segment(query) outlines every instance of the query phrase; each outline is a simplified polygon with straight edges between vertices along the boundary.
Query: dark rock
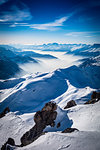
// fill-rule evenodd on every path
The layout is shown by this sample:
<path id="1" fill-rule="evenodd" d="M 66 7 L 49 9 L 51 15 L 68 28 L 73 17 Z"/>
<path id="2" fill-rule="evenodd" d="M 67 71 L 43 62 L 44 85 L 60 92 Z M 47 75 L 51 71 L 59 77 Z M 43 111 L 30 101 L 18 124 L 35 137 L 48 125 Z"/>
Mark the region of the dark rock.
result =
<path id="1" fill-rule="evenodd" d="M 55 110 L 57 109 L 57 105 L 55 103 L 51 102 L 48 103 L 46 103 L 44 107 L 43 107 L 41 111 L 36 112 L 35 116 L 34 114 L 34 119 L 35 123 L 36 123 L 34 127 L 33 127 L 28 131 L 21 137 L 21 146 L 23 146 L 27 145 L 31 143 L 35 140 L 40 136 L 45 133 L 42 131 L 45 129 L 47 125 L 51 125 L 49 126 L 54 127 L 55 125 L 54 119 L 55 120 L 57 116 L 57 112 Z"/>
<path id="2" fill-rule="evenodd" d="M 88 101 L 84 104 L 93 104 L 99 101 L 100 99 L 100 92 L 93 91 L 92 95 L 91 96 L 91 100 Z"/>
<path id="3" fill-rule="evenodd" d="M 21 137 L 21 144 L 22 142 L 21 146 L 24 146 L 29 144 L 36 140 L 39 136 L 43 134 L 43 130 L 46 126 L 43 124 L 40 124 L 36 125 L 33 127 L 28 131 Z"/>
<path id="4" fill-rule="evenodd" d="M 70 133 L 76 131 L 80 131 L 78 129 L 74 128 L 68 128 L 63 131 L 61 132 L 64 133 Z"/>
<path id="5" fill-rule="evenodd" d="M 56 104 L 52 102 L 47 102 L 49 103 L 46 103 L 42 110 L 43 111 L 55 111 L 57 109 L 57 105 Z"/>
<path id="6" fill-rule="evenodd" d="M 71 102 L 70 100 L 64 108 L 65 109 L 75 106 L 76 106 L 76 102 L 73 100 L 71 100 Z"/>
<path id="7" fill-rule="evenodd" d="M 96 97 L 96 91 L 93 91 L 92 96 L 91 94 L 91 99 L 95 99 Z"/>
<path id="8" fill-rule="evenodd" d="M 100 100 L 100 92 L 93 91 L 92 96 L 91 94 L 91 99 L 96 99 Z"/>
<path id="9" fill-rule="evenodd" d="M 8 138 L 7 144 L 9 144 L 13 146 L 15 146 L 15 143 L 14 139 L 10 138 Z"/>
<path id="10" fill-rule="evenodd" d="M 3 145 L 1 150 L 6 150 L 7 147 L 7 150 L 10 150 L 11 148 L 11 146 L 9 145 L 20 147 L 25 146 L 31 143 L 35 140 L 40 136 L 44 134 L 46 134 L 42 131 L 46 128 L 47 125 L 51 125 L 49 126 L 54 127 L 55 125 L 54 119 L 55 120 L 57 116 L 56 108 L 57 110 L 57 105 L 55 103 L 51 102 L 47 103 L 46 103 L 42 110 L 37 112 L 36 113 L 34 117 L 35 125 L 21 137 L 21 145 L 15 145 L 15 143 L 13 139 L 9 138 L 7 142 Z M 8 110 L 8 112 L 10 111 L 9 108 L 7 108 L 3 111 L 3 115 L 5 115 Z"/>
<path id="11" fill-rule="evenodd" d="M 35 123 L 38 124 L 42 122 L 44 122 L 45 125 L 51 125 L 49 124 L 54 123 L 52 122 L 56 119 L 57 113 L 56 111 L 45 111 L 41 110 L 43 111 L 39 111 L 35 114 L 34 119 Z"/>
<path id="12" fill-rule="evenodd" d="M 11 150 L 11 147 L 12 146 L 15 146 L 15 142 L 12 138 L 8 138 L 8 141 L 2 146 L 1 150 Z M 10 146 L 10 145 L 11 145 L 11 146 Z"/>
<path id="13" fill-rule="evenodd" d="M 93 104 L 99 101 L 98 99 L 92 99 L 88 101 L 84 104 Z"/>
<path id="14" fill-rule="evenodd" d="M 57 127 L 58 129 L 61 125 L 60 121 L 57 125 Z"/>
<path id="15" fill-rule="evenodd" d="M 43 112 L 39 111 L 35 113 L 37 114 L 34 115 L 34 120 L 36 124 L 37 124 L 42 121 L 42 113 Z"/>
<path id="16" fill-rule="evenodd" d="M 0 118 L 4 117 L 9 111 L 10 113 L 10 111 L 9 107 L 7 107 L 2 111 L 4 112 L 0 113 Z"/>

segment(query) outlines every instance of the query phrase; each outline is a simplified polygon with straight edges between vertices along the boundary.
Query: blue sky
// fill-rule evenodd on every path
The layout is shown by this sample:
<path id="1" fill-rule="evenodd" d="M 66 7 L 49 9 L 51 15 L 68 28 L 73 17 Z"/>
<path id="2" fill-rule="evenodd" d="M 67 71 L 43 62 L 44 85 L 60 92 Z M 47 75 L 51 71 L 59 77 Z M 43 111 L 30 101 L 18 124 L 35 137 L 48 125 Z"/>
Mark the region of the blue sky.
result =
<path id="1" fill-rule="evenodd" d="M 3 44 L 35 44 L 39 44 L 52 42 L 65 43 L 100 43 L 100 0 L 0 0 L 0 43 Z"/>

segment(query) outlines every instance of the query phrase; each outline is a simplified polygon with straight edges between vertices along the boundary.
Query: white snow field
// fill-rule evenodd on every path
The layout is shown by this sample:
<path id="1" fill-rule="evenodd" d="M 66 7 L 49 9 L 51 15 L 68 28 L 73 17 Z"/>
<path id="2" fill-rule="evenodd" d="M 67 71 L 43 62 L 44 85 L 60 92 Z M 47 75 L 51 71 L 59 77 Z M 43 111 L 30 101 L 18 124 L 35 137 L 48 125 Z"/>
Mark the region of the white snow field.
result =
<path id="1" fill-rule="evenodd" d="M 63 101 L 67 102 L 69 100 L 75 100 L 79 103 L 84 103 L 84 101 L 88 100 L 91 93 L 96 86 L 98 87 L 99 81 L 99 79 L 94 75 L 96 81 L 97 79 L 98 84 L 95 85 L 93 78 L 94 77 L 89 77 L 87 76 L 87 72 L 84 71 L 80 68 L 76 66 L 71 66 L 71 67 L 64 69 L 59 69 L 53 72 L 49 73 L 34 75 L 29 75 L 22 77 L 24 78 L 1 81 L 0 84 L 1 89 L 0 91 L 1 95 L 0 100 L 0 108 L 1 112 L 6 106 L 9 106 L 11 111 L 16 112 L 14 111 L 19 111 L 19 113 L 22 113 L 35 112 L 43 107 L 45 103 L 51 100 L 52 100 L 56 101 L 59 106 L 59 103 L 62 108 L 63 106 Z"/>
<path id="2" fill-rule="evenodd" d="M 99 141 L 100 137 L 100 133 L 96 132 L 89 132 L 79 131 L 81 132 L 76 132 L 69 134 L 59 133 L 53 132 L 47 133 L 39 138 L 38 140 L 26 147 L 20 148 L 17 149 L 20 150 L 48 150 L 46 149 L 51 150 L 77 150 L 75 149 L 80 150 L 99 150 L 100 148 L 100 143 Z"/>
<path id="3" fill-rule="evenodd" d="M 56 120 L 56 124 L 60 120 L 61 124 L 60 130 L 65 129 L 68 125 L 72 125 L 72 127 L 75 127 L 80 130 L 72 133 L 61 133 L 58 128 L 58 132 L 56 127 L 53 128 L 49 126 L 44 130 L 48 131 L 49 132 L 45 134 L 40 137 L 35 141 L 27 146 L 21 148 L 17 148 L 17 147 L 14 149 L 21 150 L 19 149 L 26 150 L 52 150 L 61 150 L 65 149 L 74 150 L 99 150 L 100 148 L 100 102 L 96 102 L 98 103 L 87 105 L 78 105 L 67 110 L 62 110 L 62 109 L 58 107 L 57 112 L 58 112 L 58 116 Z M 10 112 L 3 118 L 1 118 L 0 125 L 0 148 L 4 142 L 6 142 L 9 137 L 11 137 L 15 139 L 16 144 L 20 144 L 20 139 L 22 135 L 32 127 L 33 127 L 34 123 L 33 119 L 34 113 L 30 113 L 21 115 L 16 115 L 15 113 L 11 112 Z"/>
<path id="4" fill-rule="evenodd" d="M 34 115 L 36 111 L 40 110 L 44 106 L 46 102 L 52 101 L 56 102 L 58 106 L 57 109 L 57 117 L 55 121 L 56 126 L 59 121 L 61 124 L 60 128 L 47 126 L 44 130 L 48 132 L 41 136 L 37 140 L 30 144 L 24 147 L 14 147 L 14 149 L 19 150 L 100 150 L 100 101 L 94 104 L 83 105 L 85 102 L 90 99 L 92 92 L 95 91 L 99 84 L 98 81 L 99 81 L 98 77 L 94 73 L 95 80 L 98 85 L 95 85 L 93 78 L 93 76 L 88 76 L 86 71 L 76 66 L 72 66 L 65 69 L 59 69 L 49 73 L 42 73 L 27 75 L 20 78 L 14 78 L 0 81 L 0 112 L 2 112 L 5 107 L 9 106 L 11 111 L 4 117 L 0 119 L 0 149 L 7 140 L 10 137 L 14 139 L 16 144 L 20 146 L 20 139 L 24 133 L 34 126 Z M 73 100 L 78 104 L 73 107 L 68 109 L 64 109 L 68 101 Z M 79 130 L 72 133 L 60 133 L 68 127 L 73 127 Z"/>

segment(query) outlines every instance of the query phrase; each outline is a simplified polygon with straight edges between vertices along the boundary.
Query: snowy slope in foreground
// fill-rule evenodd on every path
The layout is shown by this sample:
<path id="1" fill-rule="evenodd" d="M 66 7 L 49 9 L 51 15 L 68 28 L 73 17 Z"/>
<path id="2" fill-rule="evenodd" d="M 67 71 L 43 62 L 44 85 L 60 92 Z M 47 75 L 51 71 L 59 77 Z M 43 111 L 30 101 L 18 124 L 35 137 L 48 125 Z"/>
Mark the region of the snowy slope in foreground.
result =
<path id="1" fill-rule="evenodd" d="M 75 132 L 70 134 L 58 133 L 47 133 L 39 138 L 39 139 L 32 144 L 26 147 L 16 149 L 19 150 L 48 150 L 46 149 L 51 150 L 99 150 L 100 148 L 100 140 L 99 142 L 100 137 L 100 133 L 96 132 Z"/>
<path id="2" fill-rule="evenodd" d="M 95 88 L 100 87 L 100 83 L 99 75 L 99 66 L 92 65 L 92 70 L 91 65 L 87 65 L 87 64 L 80 67 L 72 66 L 68 68 L 64 69 L 59 69 L 53 72 L 49 73 L 33 75 L 28 75 L 18 79 L 14 79 L 4 80 L 0 81 L 0 111 L 2 111 L 5 107 L 9 106 L 11 112 L 4 117 L 0 119 L 0 148 L 7 140 L 10 137 L 14 139 L 16 144 L 20 146 L 20 139 L 25 132 L 32 128 L 35 124 L 33 118 L 36 111 L 41 110 L 45 103 L 52 100 L 56 102 L 58 106 L 57 111 L 57 117 L 55 121 L 56 126 L 60 121 L 61 125 L 60 128 L 47 126 L 44 131 L 49 131 L 44 135 L 40 136 L 37 140 L 30 144 L 22 148 L 18 147 L 14 148 L 17 150 L 61 150 L 65 149 L 74 150 L 100 150 L 100 140 L 99 142 L 100 136 L 100 101 L 94 104 L 84 105 L 85 102 L 90 99 L 90 95 Z M 64 108 L 69 100 L 76 100 L 77 106 L 64 110 Z M 67 133 L 61 133 L 66 127 L 74 127 L 80 130 L 69 134 Z M 95 75 L 95 69 L 96 72 L 98 67 L 98 71 Z M 91 75 L 91 71 L 94 73 Z M 20 111 L 17 114 L 16 111 Z"/>
<path id="3" fill-rule="evenodd" d="M 100 101 L 96 103 L 88 105 L 78 105 L 69 109 L 70 110 L 61 110 L 63 109 L 58 108 L 57 113 L 58 111 L 58 118 L 55 120 L 62 120 L 61 125 L 63 128 L 64 130 L 64 126 L 62 122 L 65 121 L 66 116 L 68 118 L 66 124 L 69 124 L 69 120 L 72 120 L 73 122 L 72 127 L 76 127 L 81 131 L 76 131 L 72 133 L 67 133 L 55 132 L 54 128 L 53 128 L 49 126 L 48 125 L 47 131 L 51 131 L 43 135 L 40 137 L 35 141 L 27 146 L 26 146 L 22 148 L 15 148 L 18 150 L 40 150 L 40 146 L 41 148 L 41 150 L 60 150 L 64 149 L 75 150 L 75 149 L 80 150 L 99 150 L 100 148 L 100 141 L 99 143 L 100 135 Z M 16 144 L 20 144 L 20 137 L 27 131 L 32 127 L 34 126 L 34 122 L 33 119 L 34 113 L 32 113 L 21 115 L 15 115 L 14 113 L 10 112 L 5 117 L 1 119 L 0 124 L 0 148 L 4 142 L 9 138 L 7 137 L 11 137 L 15 139 Z"/>

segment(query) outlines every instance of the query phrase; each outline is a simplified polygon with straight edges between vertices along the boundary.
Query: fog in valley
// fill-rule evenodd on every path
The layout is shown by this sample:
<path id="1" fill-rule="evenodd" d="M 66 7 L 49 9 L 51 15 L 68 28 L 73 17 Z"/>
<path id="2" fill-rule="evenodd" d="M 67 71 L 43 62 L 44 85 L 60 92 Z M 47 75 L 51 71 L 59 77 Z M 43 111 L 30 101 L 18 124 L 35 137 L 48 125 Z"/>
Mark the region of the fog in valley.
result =
<path id="1" fill-rule="evenodd" d="M 42 54 L 49 54 L 53 56 L 57 57 L 57 59 L 43 58 L 34 58 L 39 62 L 37 63 L 31 63 L 33 62 L 23 64 L 19 64 L 20 68 L 24 70 L 24 73 L 23 71 L 19 74 L 21 75 L 17 74 L 17 76 L 21 76 L 29 73 L 35 73 L 39 72 L 43 73 L 47 72 L 51 72 L 57 69 L 62 68 L 66 68 L 73 65 L 78 65 L 80 64 L 80 60 L 84 57 L 79 56 L 69 55 L 70 54 L 65 54 L 65 52 L 51 52 L 47 51 L 35 50 L 30 50 L 28 51 L 32 51 Z"/>

